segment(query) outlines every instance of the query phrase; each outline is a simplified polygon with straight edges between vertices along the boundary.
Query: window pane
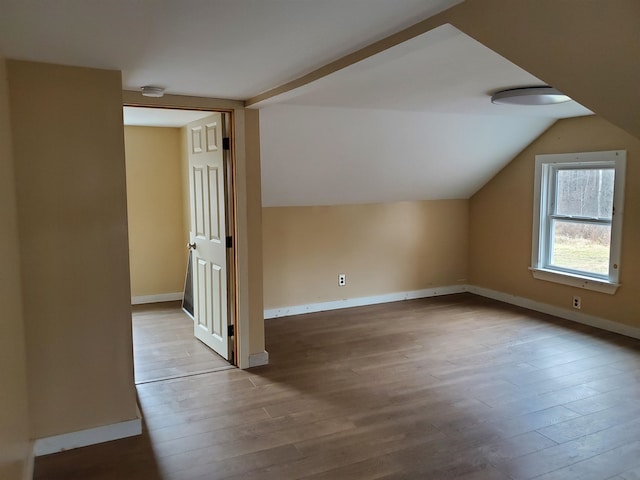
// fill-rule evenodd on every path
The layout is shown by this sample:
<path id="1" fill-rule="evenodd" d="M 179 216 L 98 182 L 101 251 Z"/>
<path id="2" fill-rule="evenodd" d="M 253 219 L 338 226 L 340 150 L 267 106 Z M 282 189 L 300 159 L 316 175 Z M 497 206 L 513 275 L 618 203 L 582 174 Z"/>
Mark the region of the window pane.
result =
<path id="1" fill-rule="evenodd" d="M 554 220 L 552 224 L 552 240 L 551 265 L 564 268 L 603 275 L 608 275 L 611 232 L 611 227 L 607 225 L 588 224 Z"/>
<path id="2" fill-rule="evenodd" d="M 606 218 L 612 218 L 613 196 L 615 172 L 613 168 L 603 168 L 601 169 L 565 169 L 557 171 L 556 200 L 556 214 L 563 215 Z"/>

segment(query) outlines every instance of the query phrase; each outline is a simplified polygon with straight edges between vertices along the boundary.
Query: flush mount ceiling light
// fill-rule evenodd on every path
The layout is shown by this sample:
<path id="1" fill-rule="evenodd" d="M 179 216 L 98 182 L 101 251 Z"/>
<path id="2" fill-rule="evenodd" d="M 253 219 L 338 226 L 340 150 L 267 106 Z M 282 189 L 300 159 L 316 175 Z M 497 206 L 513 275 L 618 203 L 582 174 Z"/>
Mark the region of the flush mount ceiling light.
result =
<path id="1" fill-rule="evenodd" d="M 548 86 L 535 86 L 533 87 L 525 87 L 508 89 L 496 92 L 491 97 L 491 102 L 495 104 L 523 105 L 527 106 L 542 105 L 549 105 L 567 102 L 573 100 L 556 89 Z"/>
<path id="2" fill-rule="evenodd" d="M 154 97 L 156 98 L 163 97 L 164 93 L 164 88 L 160 87 L 150 86 L 143 86 L 141 89 L 142 95 L 148 97 Z"/>

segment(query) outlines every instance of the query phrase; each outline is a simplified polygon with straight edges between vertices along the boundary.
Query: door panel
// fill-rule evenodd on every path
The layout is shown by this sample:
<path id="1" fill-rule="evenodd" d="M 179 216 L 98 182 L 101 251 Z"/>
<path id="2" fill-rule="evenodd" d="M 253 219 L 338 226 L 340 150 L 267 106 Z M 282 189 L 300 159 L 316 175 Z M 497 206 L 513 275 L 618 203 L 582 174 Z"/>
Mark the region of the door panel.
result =
<path id="1" fill-rule="evenodd" d="M 219 212 L 225 208 L 219 204 L 220 199 L 219 188 L 220 181 L 218 168 L 214 168 L 208 167 L 209 173 L 208 177 L 210 197 L 209 202 L 210 207 L 209 212 L 209 216 L 210 234 L 209 239 L 214 241 L 221 242 L 221 233 Z"/>
<path id="2" fill-rule="evenodd" d="M 197 237 L 201 238 L 205 238 L 205 214 L 206 206 L 204 190 L 204 180 L 203 169 L 198 167 L 193 167 L 193 190 L 194 188 L 193 197 L 193 206 L 192 210 L 194 218 L 192 230 Z"/>
<path id="3" fill-rule="evenodd" d="M 193 277 L 194 305 L 194 335 L 224 358 L 229 360 L 227 277 L 227 257 L 225 237 L 225 174 L 223 151 L 218 146 L 222 144 L 221 114 L 217 113 L 188 125 L 190 186 L 191 210 L 191 224 L 190 241 L 192 245 L 192 259 L 195 270 Z"/>

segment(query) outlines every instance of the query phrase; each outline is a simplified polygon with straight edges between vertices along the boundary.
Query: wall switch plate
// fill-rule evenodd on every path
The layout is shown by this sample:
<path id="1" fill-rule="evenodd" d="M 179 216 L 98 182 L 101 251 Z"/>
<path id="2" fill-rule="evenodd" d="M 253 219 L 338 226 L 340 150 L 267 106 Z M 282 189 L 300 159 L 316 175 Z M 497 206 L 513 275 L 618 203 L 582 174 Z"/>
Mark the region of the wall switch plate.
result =
<path id="1" fill-rule="evenodd" d="M 346 274 L 339 274 L 338 277 L 338 286 L 345 286 L 346 284 Z"/>

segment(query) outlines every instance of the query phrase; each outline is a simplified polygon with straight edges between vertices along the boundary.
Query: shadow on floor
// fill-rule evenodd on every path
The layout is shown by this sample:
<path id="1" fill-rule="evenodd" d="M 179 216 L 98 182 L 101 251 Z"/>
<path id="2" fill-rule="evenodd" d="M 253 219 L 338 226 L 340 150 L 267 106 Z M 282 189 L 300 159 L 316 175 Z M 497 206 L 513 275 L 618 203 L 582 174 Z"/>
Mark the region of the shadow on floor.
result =
<path id="1" fill-rule="evenodd" d="M 163 480 L 151 443 L 146 426 L 143 419 L 143 434 L 137 436 L 49 455 L 35 458 L 34 473 L 34 480 L 108 480 Z"/>

